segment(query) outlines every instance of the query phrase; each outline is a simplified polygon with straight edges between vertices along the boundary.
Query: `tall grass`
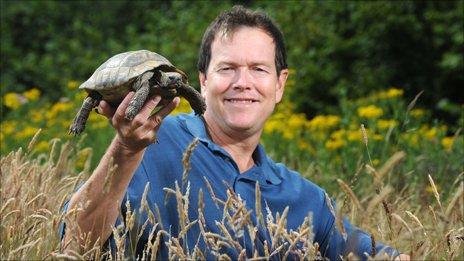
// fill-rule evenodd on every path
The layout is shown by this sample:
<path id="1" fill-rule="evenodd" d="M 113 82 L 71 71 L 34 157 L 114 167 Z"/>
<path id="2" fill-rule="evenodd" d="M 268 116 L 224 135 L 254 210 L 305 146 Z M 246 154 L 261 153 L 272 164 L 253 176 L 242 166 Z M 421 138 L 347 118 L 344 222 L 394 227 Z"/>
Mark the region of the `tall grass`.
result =
<path id="1" fill-rule="evenodd" d="M 34 137 L 26 150 L 19 149 L 1 157 L 1 200 L 0 221 L 1 227 L 0 260 L 36 260 L 62 258 L 100 260 L 105 254 L 97 247 L 90 245 L 83 246 L 84 252 L 62 252 L 58 227 L 61 222 L 66 221 L 68 226 L 73 226 L 75 213 L 65 214 L 59 210 L 80 181 L 85 180 L 90 172 L 90 155 L 82 171 L 77 172 L 75 165 L 81 153 L 90 148 L 81 148 L 80 142 L 73 144 L 51 139 L 48 152 L 37 154 L 33 148 L 38 137 Z M 351 221 L 371 234 L 374 242 L 381 241 L 411 255 L 413 259 L 436 259 L 457 260 L 464 259 L 463 249 L 464 233 L 464 208 L 463 173 L 450 182 L 450 198 L 443 200 L 431 174 L 427 180 L 432 189 L 431 196 L 418 200 L 414 186 L 405 186 L 400 192 L 388 183 L 387 175 L 406 155 L 400 152 L 393 155 L 377 168 L 368 163 L 362 166 L 357 175 L 369 180 L 374 185 L 364 190 L 362 194 L 356 194 L 352 189 L 356 181 L 338 180 L 340 194 L 336 195 L 338 204 L 333 210 L 339 229 L 343 231 L 343 223 L 339 221 L 343 215 L 347 215 Z M 251 260 L 265 260 L 275 256 L 285 259 L 290 256 L 311 260 L 319 258 L 318 245 L 312 242 L 311 216 L 307 217 L 297 231 L 286 230 L 287 208 L 281 213 L 256 213 L 258 218 L 256 222 L 250 219 L 251 210 L 247 209 L 243 201 L 229 188 L 228 197 L 225 201 L 215 197 L 214 189 L 209 185 L 207 194 L 200 191 L 199 199 L 209 195 L 223 211 L 223 219 L 215 221 L 222 233 L 212 233 L 205 228 L 204 203 L 200 199 L 197 207 L 189 204 L 189 192 L 188 171 L 185 171 L 183 180 L 173 188 L 165 188 L 165 193 L 176 197 L 180 231 L 177 236 L 170 235 L 157 220 L 158 213 L 153 213 L 144 196 L 141 203 L 141 209 L 133 209 L 127 204 L 126 226 L 115 227 L 114 232 L 117 249 L 114 259 L 126 259 L 126 239 L 134 229 L 141 230 L 149 224 L 153 225 L 145 252 L 144 259 L 156 256 L 161 240 L 166 240 L 170 259 L 194 260 L 205 259 L 206 255 L 197 247 L 189 250 L 185 245 L 187 232 L 196 225 L 200 228 L 201 238 L 217 259 L 226 260 L 231 259 L 220 250 L 226 248 L 236 248 L 240 260 L 246 260 L 246 251 L 239 241 L 246 232 L 255 243 L 258 227 L 268 229 L 272 242 L 263 242 L 264 255 L 259 255 L 258 246 L 254 245 Z M 136 211 L 146 211 L 148 218 L 141 228 L 135 227 L 134 216 Z M 198 210 L 198 220 L 188 220 L 188 209 Z M 258 183 L 256 189 L 256 209 L 261 209 L 261 196 Z M 188 169 L 190 151 L 194 149 L 194 143 L 185 154 L 183 164 Z M 386 259 L 386 256 L 374 256 L 369 259 Z M 135 233 L 135 239 L 140 238 L 140 233 Z M 350 254 L 346 259 L 354 258 Z"/>

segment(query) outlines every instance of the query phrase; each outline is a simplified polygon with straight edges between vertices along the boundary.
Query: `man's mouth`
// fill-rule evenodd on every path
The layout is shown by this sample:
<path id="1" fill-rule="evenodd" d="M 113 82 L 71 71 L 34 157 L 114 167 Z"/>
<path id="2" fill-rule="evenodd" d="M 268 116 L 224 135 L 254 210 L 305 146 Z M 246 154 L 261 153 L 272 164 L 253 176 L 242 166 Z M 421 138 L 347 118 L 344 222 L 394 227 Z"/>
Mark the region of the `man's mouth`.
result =
<path id="1" fill-rule="evenodd" d="M 259 101 L 254 99 L 248 98 L 226 98 L 225 101 L 227 102 L 236 103 L 249 104 Z"/>

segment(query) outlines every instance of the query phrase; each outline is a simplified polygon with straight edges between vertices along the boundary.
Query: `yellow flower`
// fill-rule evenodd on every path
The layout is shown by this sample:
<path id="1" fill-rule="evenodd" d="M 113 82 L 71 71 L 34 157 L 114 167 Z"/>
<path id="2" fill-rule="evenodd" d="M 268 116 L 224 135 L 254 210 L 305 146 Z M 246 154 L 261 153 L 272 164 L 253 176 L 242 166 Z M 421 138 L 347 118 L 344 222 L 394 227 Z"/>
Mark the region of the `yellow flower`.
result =
<path id="1" fill-rule="evenodd" d="M 48 120 L 49 119 L 53 119 L 59 115 L 60 115 L 60 113 L 66 112 L 72 109 L 73 105 L 71 102 L 58 102 L 54 104 L 46 114 Z"/>
<path id="2" fill-rule="evenodd" d="M 67 84 L 68 89 L 76 89 L 79 85 L 80 84 L 76 81 L 69 81 Z"/>
<path id="3" fill-rule="evenodd" d="M 25 128 L 17 133 L 16 136 L 17 139 L 20 140 L 32 137 L 35 133 L 36 134 L 39 129 L 34 127 L 28 126 L 25 127 Z"/>
<path id="4" fill-rule="evenodd" d="M 281 122 L 280 122 L 276 120 L 271 118 L 271 119 L 267 121 L 264 127 L 264 132 L 268 134 L 270 134 L 279 130 L 280 125 L 281 127 Z"/>
<path id="5" fill-rule="evenodd" d="M 378 134 L 374 134 L 373 137 L 374 140 L 379 141 L 383 140 L 383 136 Z"/>
<path id="6" fill-rule="evenodd" d="M 344 129 L 340 129 L 340 130 L 335 131 L 329 136 L 333 139 L 343 139 L 345 137 L 346 131 Z"/>
<path id="7" fill-rule="evenodd" d="M 357 112 L 360 117 L 368 118 L 376 118 L 383 115 L 383 110 L 380 108 L 374 105 L 368 105 L 370 106 L 362 107 L 358 108 Z"/>
<path id="8" fill-rule="evenodd" d="M 178 106 L 173 112 L 173 114 L 186 113 L 190 113 L 192 110 L 188 102 L 188 101 L 183 98 L 182 97 Z"/>
<path id="9" fill-rule="evenodd" d="M 43 120 L 44 112 L 39 110 L 30 110 L 29 112 L 28 119 L 32 121 L 34 123 L 38 123 L 42 121 Z"/>
<path id="10" fill-rule="evenodd" d="M 350 141 L 356 141 L 361 142 L 362 140 L 362 134 L 360 130 L 351 130 L 347 132 L 347 139 Z"/>
<path id="11" fill-rule="evenodd" d="M 422 109 L 414 109 L 410 111 L 410 115 L 416 118 L 420 118 L 424 116 L 425 115 L 425 111 Z"/>
<path id="12" fill-rule="evenodd" d="M 434 188 L 430 185 L 428 185 L 425 190 L 427 190 L 425 191 L 432 194 L 436 193 L 435 192 Z M 439 185 L 437 184 L 435 184 L 435 186 L 437 190 L 438 192 L 439 190 Z"/>
<path id="13" fill-rule="evenodd" d="M 61 127 L 65 129 L 69 128 L 70 124 L 71 126 L 72 120 L 70 119 L 60 119 L 58 123 Z M 51 124 L 48 126 L 52 126 L 56 124 L 56 121 L 52 120 L 51 120 L 48 122 L 46 122 Z M 88 124 L 91 125 L 93 127 L 97 124 Z"/>
<path id="14" fill-rule="evenodd" d="M 75 100 L 80 102 L 82 103 L 84 99 L 88 96 L 88 93 L 84 91 L 78 93 L 77 94 L 74 98 Z"/>
<path id="15" fill-rule="evenodd" d="M 49 147 L 49 143 L 46 141 L 40 141 L 33 147 L 39 152 L 43 152 L 47 151 Z"/>
<path id="16" fill-rule="evenodd" d="M 379 121 L 378 119 L 377 125 L 380 130 L 383 130 L 395 127 L 398 124 L 396 120 L 392 119 L 390 120 L 386 120 L 380 119 Z"/>
<path id="17" fill-rule="evenodd" d="M 298 143 L 298 145 L 299 149 L 304 150 L 308 149 L 309 148 L 309 144 L 303 140 L 300 140 Z"/>
<path id="18" fill-rule="evenodd" d="M 446 151 L 451 151 L 451 150 L 453 146 L 454 141 L 454 137 L 450 136 L 452 137 L 446 136 L 448 137 L 444 137 L 441 141 L 442 146 L 443 146 Z"/>
<path id="19" fill-rule="evenodd" d="M 39 99 L 41 93 L 40 90 L 36 88 L 33 88 L 27 91 L 23 92 L 23 96 L 28 100 L 30 101 L 34 101 Z"/>
<path id="20" fill-rule="evenodd" d="M 418 145 L 419 143 L 419 138 L 420 136 L 418 132 L 411 132 L 409 133 L 402 133 L 401 135 L 401 139 L 406 141 L 409 145 L 410 146 L 414 147 Z"/>
<path id="21" fill-rule="evenodd" d="M 88 123 L 90 128 L 95 129 L 102 129 L 108 126 L 109 125 L 109 121 L 104 116 L 97 113 L 90 113 Z M 71 123 L 71 121 L 68 121 L 65 126 L 69 126 Z"/>
<path id="22" fill-rule="evenodd" d="M 433 127 L 432 128 L 426 131 L 425 131 L 424 135 L 429 139 L 434 139 L 436 137 L 437 133 L 437 128 Z"/>
<path id="23" fill-rule="evenodd" d="M 290 128 L 286 128 L 284 129 L 283 129 L 282 133 L 284 138 L 288 140 L 291 140 L 295 138 L 295 133 L 296 135 L 295 131 Z"/>
<path id="24" fill-rule="evenodd" d="M 11 93 L 6 93 L 3 98 L 3 102 L 5 106 L 13 110 L 18 108 L 24 103 L 22 100 L 20 95 L 16 93 L 10 92 Z"/>
<path id="25" fill-rule="evenodd" d="M 295 131 L 302 128 L 305 125 L 306 119 L 304 114 L 292 114 L 289 118 L 288 117 L 287 128 L 290 128 L 294 130 Z"/>
<path id="26" fill-rule="evenodd" d="M 76 167 L 79 168 L 84 168 L 86 161 L 90 158 L 88 157 L 92 157 L 93 152 L 91 148 L 85 148 L 78 152 L 76 162 Z"/>
<path id="27" fill-rule="evenodd" d="M 15 130 L 17 126 L 17 122 L 16 121 L 6 120 L 2 122 L 1 123 L 1 127 L 0 129 L 3 134 L 7 135 L 12 134 Z"/>
<path id="28" fill-rule="evenodd" d="M 310 129 L 315 129 L 324 130 L 329 129 L 336 126 L 340 123 L 341 119 L 340 116 L 334 115 L 319 115 L 311 119 L 307 124 Z"/>
<path id="29" fill-rule="evenodd" d="M 373 159 L 372 163 L 374 166 L 378 166 L 380 162 L 380 160 L 378 159 Z"/>
<path id="30" fill-rule="evenodd" d="M 345 142 L 343 140 L 339 139 L 330 139 L 325 142 L 325 147 L 329 150 L 335 150 L 344 146 L 345 144 Z"/>
<path id="31" fill-rule="evenodd" d="M 387 97 L 392 98 L 400 96 L 402 96 L 404 92 L 404 90 L 396 88 L 391 88 L 387 90 L 386 95 Z"/>

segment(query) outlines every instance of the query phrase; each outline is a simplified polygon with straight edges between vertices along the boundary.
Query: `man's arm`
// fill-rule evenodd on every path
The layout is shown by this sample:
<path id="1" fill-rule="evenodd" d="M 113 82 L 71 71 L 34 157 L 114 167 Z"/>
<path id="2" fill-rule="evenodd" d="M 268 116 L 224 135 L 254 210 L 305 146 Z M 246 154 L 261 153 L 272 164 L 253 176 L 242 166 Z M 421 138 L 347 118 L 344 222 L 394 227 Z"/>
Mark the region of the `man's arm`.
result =
<path id="1" fill-rule="evenodd" d="M 90 247 L 99 239 L 100 247 L 108 239 L 112 232 L 112 228 L 119 214 L 119 208 L 130 181 L 141 161 L 145 150 L 148 145 L 156 141 L 156 133 L 161 123 L 162 119 L 175 109 L 179 102 L 178 97 L 167 104 L 155 114 L 150 114 L 160 101 L 160 96 L 152 97 L 145 103 L 141 110 L 133 120 L 129 121 L 124 118 L 125 111 L 133 95 L 132 91 L 125 98 L 116 110 L 112 109 L 110 105 L 104 101 L 100 102 L 99 112 L 108 118 L 117 133 L 91 176 L 84 184 L 72 197 L 69 203 L 68 213 L 76 211 L 76 219 L 78 227 L 68 227 L 62 242 L 65 250 L 81 251 L 85 239 Z"/>

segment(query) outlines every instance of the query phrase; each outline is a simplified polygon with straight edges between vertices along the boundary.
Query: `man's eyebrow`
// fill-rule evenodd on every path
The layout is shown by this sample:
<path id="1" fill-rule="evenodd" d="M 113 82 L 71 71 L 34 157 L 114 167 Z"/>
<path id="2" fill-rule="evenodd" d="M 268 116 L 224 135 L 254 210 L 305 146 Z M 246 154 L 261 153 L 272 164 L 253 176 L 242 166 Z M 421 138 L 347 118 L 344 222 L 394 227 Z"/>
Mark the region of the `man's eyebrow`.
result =
<path id="1" fill-rule="evenodd" d="M 222 61 L 218 63 L 217 66 L 228 65 L 236 65 L 236 63 L 231 61 Z"/>
<path id="2" fill-rule="evenodd" d="M 265 61 L 255 61 L 248 64 L 251 66 L 261 66 L 272 67 L 272 65 Z M 236 62 L 230 61 L 220 61 L 216 66 L 216 67 L 221 66 L 225 66 L 223 65 L 230 66 L 236 66 L 237 64 Z"/>
<path id="3" fill-rule="evenodd" d="M 249 65 L 254 66 L 264 66 L 269 67 L 273 65 L 268 63 L 269 62 L 261 61 L 256 61 L 254 62 L 253 62 Z"/>

